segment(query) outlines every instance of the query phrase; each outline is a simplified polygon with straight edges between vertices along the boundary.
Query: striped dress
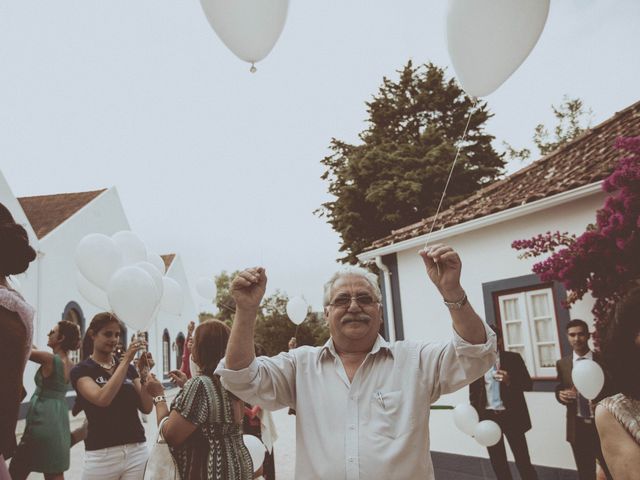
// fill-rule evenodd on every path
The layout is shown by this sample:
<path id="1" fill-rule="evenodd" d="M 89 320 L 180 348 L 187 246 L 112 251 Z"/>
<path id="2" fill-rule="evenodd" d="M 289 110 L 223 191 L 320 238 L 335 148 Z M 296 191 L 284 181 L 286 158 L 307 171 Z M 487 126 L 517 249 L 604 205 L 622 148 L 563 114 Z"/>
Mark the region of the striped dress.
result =
<path id="1" fill-rule="evenodd" d="M 190 379 L 175 399 L 171 408 L 179 413 L 188 421 L 199 427 L 180 447 L 170 448 L 182 480 L 250 480 L 253 476 L 253 467 L 250 455 L 242 440 L 242 424 L 233 423 L 232 395 L 223 388 L 217 376 L 212 377 L 201 375 Z"/>

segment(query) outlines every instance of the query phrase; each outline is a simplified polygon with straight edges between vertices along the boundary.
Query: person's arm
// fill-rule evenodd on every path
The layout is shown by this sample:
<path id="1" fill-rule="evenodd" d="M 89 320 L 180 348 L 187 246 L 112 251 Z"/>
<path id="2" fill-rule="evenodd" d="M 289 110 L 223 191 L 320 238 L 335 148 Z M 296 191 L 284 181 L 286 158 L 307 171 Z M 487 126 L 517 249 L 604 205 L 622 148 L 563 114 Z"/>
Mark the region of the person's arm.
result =
<path id="1" fill-rule="evenodd" d="M 191 352 L 191 343 L 193 332 L 195 328 L 195 322 L 191 321 L 188 323 L 187 336 L 183 348 L 183 353 L 181 362 L 181 366 L 179 370 L 187 376 L 187 379 L 192 377 L 192 373 L 190 370 L 190 363 L 189 363 Z"/>
<path id="2" fill-rule="evenodd" d="M 458 335 L 467 342 L 474 345 L 487 343 L 487 337 L 484 323 L 471 306 L 460 283 L 460 279 L 462 263 L 458 255 L 451 247 L 439 244 L 424 248 L 420 253 L 426 268 L 429 277 L 440 293 L 445 302 L 459 302 L 465 299 L 464 304 L 459 308 L 449 308 L 454 328 Z"/>
<path id="3" fill-rule="evenodd" d="M 265 270 L 261 268 L 250 268 L 239 273 L 231 283 L 231 293 L 236 303 L 236 311 L 230 337 L 228 343 L 225 358 L 226 368 L 230 370 L 240 370 L 248 367 L 255 358 L 254 341 L 254 328 L 258 310 L 266 288 L 267 279 Z"/>
<path id="4" fill-rule="evenodd" d="M 38 350 L 36 346 L 34 345 L 31 350 L 29 360 L 39 364 L 42 366 L 42 373 L 43 377 L 47 378 L 52 374 L 54 366 L 53 364 L 54 360 L 54 355 L 51 353 L 46 351 Z"/>
<path id="5" fill-rule="evenodd" d="M 123 356 L 122 360 L 111 377 L 103 387 L 98 386 L 92 378 L 88 377 L 82 377 L 77 380 L 76 387 L 77 391 L 89 402 L 99 407 L 105 407 L 109 406 L 119 391 L 127 375 L 129 365 L 138 350 L 144 347 L 136 342 L 132 342 Z"/>
<path id="6" fill-rule="evenodd" d="M 607 465 L 613 477 L 617 480 L 628 480 L 637 479 L 638 471 L 638 465 L 640 465 L 640 446 L 635 442 L 633 438 L 610 412 L 602 405 L 597 405 L 595 412 L 596 427 L 600 438 L 603 453 Z"/>
<path id="7" fill-rule="evenodd" d="M 138 394 L 140 403 L 139 405 L 139 409 L 142 413 L 147 414 L 151 413 L 153 409 L 153 399 L 142 386 L 140 378 L 133 379 L 133 384 L 137 394 Z"/>

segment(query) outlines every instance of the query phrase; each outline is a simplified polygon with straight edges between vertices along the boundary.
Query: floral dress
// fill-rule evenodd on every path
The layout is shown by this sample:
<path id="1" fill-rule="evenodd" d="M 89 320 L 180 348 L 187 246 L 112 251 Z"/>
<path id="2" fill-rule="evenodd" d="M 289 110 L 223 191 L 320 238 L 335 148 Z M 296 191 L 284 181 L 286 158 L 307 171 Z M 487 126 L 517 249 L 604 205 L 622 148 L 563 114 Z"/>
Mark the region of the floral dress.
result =
<path id="1" fill-rule="evenodd" d="M 171 449 L 182 480 L 250 480 L 253 476 L 253 467 L 251 457 L 242 440 L 242 424 L 234 423 L 232 403 L 232 395 L 221 386 L 219 378 L 200 375 L 192 378 L 187 382 L 172 404 L 172 408 L 190 422 L 198 426 L 195 432 L 180 446 Z"/>

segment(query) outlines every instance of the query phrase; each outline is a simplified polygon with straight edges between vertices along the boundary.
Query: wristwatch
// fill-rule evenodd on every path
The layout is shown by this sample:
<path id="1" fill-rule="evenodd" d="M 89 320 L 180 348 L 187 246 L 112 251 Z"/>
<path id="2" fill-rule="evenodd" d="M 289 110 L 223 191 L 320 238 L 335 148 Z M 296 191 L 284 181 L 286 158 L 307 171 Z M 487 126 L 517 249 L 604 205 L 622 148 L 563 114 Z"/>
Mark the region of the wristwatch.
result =
<path id="1" fill-rule="evenodd" d="M 155 396 L 153 399 L 153 404 L 156 405 L 160 402 L 166 402 L 166 397 L 163 395 L 158 395 L 160 396 Z"/>
<path id="2" fill-rule="evenodd" d="M 453 302 L 449 302 L 443 299 L 444 304 L 450 309 L 455 310 L 460 310 L 463 306 L 467 304 L 467 296 L 465 291 L 462 298 L 458 301 Z"/>

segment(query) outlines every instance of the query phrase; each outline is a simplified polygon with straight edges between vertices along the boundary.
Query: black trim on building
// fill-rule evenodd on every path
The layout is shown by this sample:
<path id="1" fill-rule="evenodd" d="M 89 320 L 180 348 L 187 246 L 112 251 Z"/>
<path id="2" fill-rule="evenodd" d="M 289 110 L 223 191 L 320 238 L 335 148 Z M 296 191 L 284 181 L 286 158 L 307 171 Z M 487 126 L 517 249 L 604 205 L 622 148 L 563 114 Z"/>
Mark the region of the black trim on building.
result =
<path id="1" fill-rule="evenodd" d="M 518 291 L 529 288 L 539 287 L 541 288 L 550 287 L 553 293 L 561 355 L 566 355 L 572 351 L 565 334 L 566 326 L 570 319 L 570 314 L 568 309 L 564 307 L 563 302 L 566 298 L 566 290 L 563 285 L 557 282 L 547 283 L 542 283 L 537 275 L 533 274 L 509 278 L 491 282 L 482 283 L 486 323 L 495 326 L 497 317 L 495 309 L 494 294 L 498 292 L 502 293 L 506 293 L 511 290 Z M 557 382 L 554 378 L 550 380 L 534 380 L 533 385 L 533 391 L 544 392 L 554 391 Z"/>
<path id="2" fill-rule="evenodd" d="M 395 253 L 380 257 L 389 270 L 389 274 L 391 286 L 391 294 L 395 331 L 395 336 L 396 340 L 404 340 L 404 333 L 402 313 L 399 279 L 397 257 Z M 384 281 L 382 281 L 383 307 L 384 317 L 385 337 L 388 341 L 388 307 L 386 304 L 386 286 Z M 380 275 L 384 275 L 382 271 Z"/>

